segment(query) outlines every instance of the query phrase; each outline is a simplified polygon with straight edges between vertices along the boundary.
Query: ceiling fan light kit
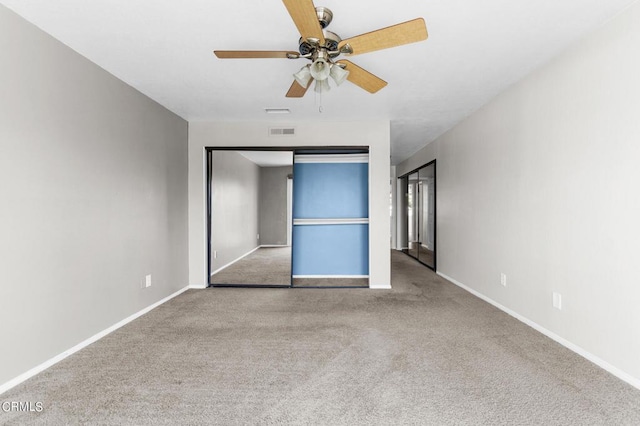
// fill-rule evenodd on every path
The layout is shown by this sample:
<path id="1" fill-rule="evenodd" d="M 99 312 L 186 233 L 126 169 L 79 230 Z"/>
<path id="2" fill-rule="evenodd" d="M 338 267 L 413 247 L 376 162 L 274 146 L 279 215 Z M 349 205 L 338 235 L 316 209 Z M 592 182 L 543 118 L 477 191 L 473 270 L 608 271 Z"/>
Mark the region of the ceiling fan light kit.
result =
<path id="1" fill-rule="evenodd" d="M 318 50 L 315 58 L 310 68 L 311 75 L 315 80 L 320 81 L 324 81 L 329 77 L 330 73 L 330 64 L 327 60 L 326 50 Z"/>
<path id="2" fill-rule="evenodd" d="M 306 65 L 293 75 L 294 81 L 286 95 L 288 97 L 303 97 L 310 85 L 312 80 L 316 80 L 315 91 L 321 93 L 331 90 L 327 79 L 331 77 L 338 86 L 347 80 L 371 93 L 375 93 L 388 83 L 347 60 L 333 60 L 341 55 L 355 55 L 426 40 L 428 36 L 424 20 L 419 18 L 343 40 L 336 34 L 325 29 L 333 21 L 333 13 L 327 7 L 315 7 L 312 0 L 282 0 L 301 36 L 298 42 L 298 52 L 284 51 L 213 51 L 219 59 L 246 58 L 267 58 L 308 59 L 312 63 Z"/>
<path id="3" fill-rule="evenodd" d="M 342 84 L 348 77 L 349 73 L 350 72 L 344 69 L 338 64 L 334 64 L 331 66 L 330 75 L 331 77 L 338 86 Z"/>
<path id="4" fill-rule="evenodd" d="M 329 91 L 330 87 L 328 82 L 325 78 L 325 80 L 317 80 L 315 84 L 315 92 L 320 93 L 324 93 Z"/>
<path id="5" fill-rule="evenodd" d="M 310 65 L 305 65 L 305 66 L 301 68 L 298 72 L 293 75 L 296 82 L 301 86 L 305 88 L 307 87 L 310 82 L 312 78 L 310 70 Z"/>

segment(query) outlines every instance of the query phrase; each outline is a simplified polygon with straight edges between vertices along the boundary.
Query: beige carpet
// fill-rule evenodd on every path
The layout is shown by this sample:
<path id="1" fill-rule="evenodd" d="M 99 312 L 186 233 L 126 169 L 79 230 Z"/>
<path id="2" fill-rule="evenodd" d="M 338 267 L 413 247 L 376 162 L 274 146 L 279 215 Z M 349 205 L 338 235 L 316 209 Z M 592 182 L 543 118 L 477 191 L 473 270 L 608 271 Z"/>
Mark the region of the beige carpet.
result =
<path id="1" fill-rule="evenodd" d="M 291 247 L 261 247 L 252 253 L 217 273 L 211 276 L 210 283 L 216 285 L 280 285 L 291 286 Z"/>
<path id="2" fill-rule="evenodd" d="M 523 324 L 446 281 L 404 254 L 393 252 L 392 271 L 393 290 L 343 289 L 192 289 L 1 396 L 2 401 L 43 401 L 43 413 L 0 413 L 1 424 L 107 424 L 118 425 L 239 424 L 366 425 L 640 425 L 640 392 Z"/>

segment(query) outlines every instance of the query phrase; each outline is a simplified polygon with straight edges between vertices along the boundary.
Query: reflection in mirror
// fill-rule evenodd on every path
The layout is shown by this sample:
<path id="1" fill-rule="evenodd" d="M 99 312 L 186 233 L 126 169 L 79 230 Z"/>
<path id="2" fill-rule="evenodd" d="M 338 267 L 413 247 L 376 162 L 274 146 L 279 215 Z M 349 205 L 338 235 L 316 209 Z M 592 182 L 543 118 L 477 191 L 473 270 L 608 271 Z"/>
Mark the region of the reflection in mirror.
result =
<path id="1" fill-rule="evenodd" d="M 419 216 L 419 207 L 418 203 L 419 199 L 418 188 L 419 188 L 418 181 L 418 173 L 414 173 L 408 176 L 408 202 L 407 206 L 408 218 L 408 230 L 409 254 L 414 257 L 418 258 L 418 250 L 420 238 Z"/>
<path id="2" fill-rule="evenodd" d="M 213 150 L 209 159 L 211 168 L 210 175 L 211 196 L 210 201 L 211 222 L 210 253 L 210 284 L 215 285 L 226 285 L 291 286 L 291 230 L 293 153 L 289 151 L 247 151 Z"/>

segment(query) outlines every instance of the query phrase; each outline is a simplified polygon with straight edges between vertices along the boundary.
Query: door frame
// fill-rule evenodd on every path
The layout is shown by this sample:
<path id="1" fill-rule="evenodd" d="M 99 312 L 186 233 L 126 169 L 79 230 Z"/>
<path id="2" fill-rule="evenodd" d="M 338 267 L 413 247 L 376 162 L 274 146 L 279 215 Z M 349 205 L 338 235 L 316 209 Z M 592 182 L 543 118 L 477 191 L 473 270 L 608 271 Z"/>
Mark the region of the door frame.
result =
<path id="1" fill-rule="evenodd" d="M 204 147 L 205 151 L 205 166 L 206 216 L 206 233 L 207 237 L 206 248 L 206 253 L 207 275 L 206 280 L 208 288 L 219 287 L 230 287 L 267 288 L 272 287 L 283 288 L 300 288 L 293 286 L 293 234 L 294 230 L 293 223 L 293 215 L 291 215 L 289 226 L 292 228 L 291 245 L 292 252 L 291 259 L 291 279 L 289 285 L 255 285 L 245 284 L 217 285 L 211 284 L 211 276 L 212 268 L 211 259 L 212 249 L 211 245 L 212 231 L 212 212 L 211 208 L 212 192 L 211 180 L 213 171 L 212 153 L 215 151 L 291 151 L 294 159 L 293 163 L 295 166 L 295 154 L 309 154 L 313 153 L 322 154 L 343 154 L 369 152 L 370 146 L 338 146 L 328 145 L 326 146 L 210 146 Z M 295 201 L 292 195 L 291 204 L 291 208 L 292 212 Z M 351 286 L 343 286 L 347 289 Z M 337 287 L 326 287 L 329 288 L 339 288 Z"/>

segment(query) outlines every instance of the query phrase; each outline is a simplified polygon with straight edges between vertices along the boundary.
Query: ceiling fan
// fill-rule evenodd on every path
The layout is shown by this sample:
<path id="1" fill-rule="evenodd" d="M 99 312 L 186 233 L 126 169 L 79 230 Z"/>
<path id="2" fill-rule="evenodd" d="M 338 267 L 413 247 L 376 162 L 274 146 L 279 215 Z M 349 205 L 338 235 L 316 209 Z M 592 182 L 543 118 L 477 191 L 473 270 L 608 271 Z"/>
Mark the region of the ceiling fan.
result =
<path id="1" fill-rule="evenodd" d="M 316 80 L 315 91 L 321 93 L 330 90 L 328 80 L 330 76 L 338 86 L 346 79 L 371 93 L 375 93 L 387 85 L 385 81 L 345 59 L 335 60 L 340 55 L 356 55 L 425 40 L 428 36 L 424 19 L 420 18 L 370 32 L 343 40 L 336 34 L 325 29 L 333 20 L 333 13 L 326 7 L 315 7 L 312 0 L 282 0 L 301 35 L 298 51 L 247 51 L 215 50 L 215 55 L 221 59 L 272 58 L 297 59 L 302 58 L 312 61 L 294 74 L 294 80 L 286 96 L 296 98 L 304 96 L 312 81 Z"/>

